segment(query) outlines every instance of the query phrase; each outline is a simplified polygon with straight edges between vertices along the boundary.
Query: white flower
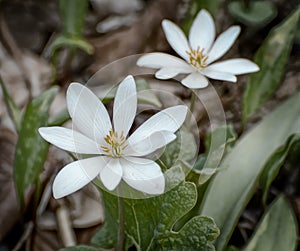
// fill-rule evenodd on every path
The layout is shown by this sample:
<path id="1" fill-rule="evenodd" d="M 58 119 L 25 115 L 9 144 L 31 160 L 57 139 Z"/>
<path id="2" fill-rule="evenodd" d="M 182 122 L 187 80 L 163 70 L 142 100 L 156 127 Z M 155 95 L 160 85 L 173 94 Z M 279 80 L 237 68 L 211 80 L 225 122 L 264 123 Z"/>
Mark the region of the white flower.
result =
<path id="1" fill-rule="evenodd" d="M 187 106 L 180 105 L 168 108 L 159 112 L 146 121 L 127 138 L 130 129 L 133 123 L 137 107 L 137 99 L 135 82 L 132 76 L 127 76 L 119 86 L 115 97 L 113 111 L 113 123 L 111 123 L 109 115 L 106 109 L 98 97 L 83 85 L 76 83 L 72 83 L 67 90 L 67 106 L 75 130 L 68 129 L 63 127 L 47 127 L 39 128 L 40 135 L 47 141 L 62 149 L 81 154 L 95 154 L 99 156 L 78 160 L 67 165 L 59 172 L 54 181 L 53 188 L 53 193 L 55 198 L 60 198 L 70 194 L 81 188 L 98 176 L 105 187 L 109 190 L 114 190 L 122 179 L 130 186 L 140 191 L 150 194 L 160 194 L 164 192 L 165 184 L 164 176 L 159 165 L 152 160 L 141 157 L 149 154 L 171 142 L 176 138 L 174 132 L 177 131 L 184 121 L 187 113 Z"/>
<path id="2" fill-rule="evenodd" d="M 168 41 L 171 46 L 184 60 L 165 53 L 150 53 L 143 56 L 138 60 L 137 65 L 157 69 L 161 69 L 154 75 L 159 79 L 169 79 L 174 77 L 179 74 L 189 74 L 180 82 L 188 88 L 205 88 L 208 84 L 208 78 L 233 82 L 237 81 L 236 75 L 259 71 L 259 67 L 254 63 L 246 59 L 239 58 L 227 60 L 217 63 L 213 63 L 227 52 L 233 44 L 240 32 L 240 26 L 233 26 L 229 28 L 224 32 L 215 41 L 215 24 L 210 14 L 205 10 L 200 10 L 191 27 L 188 41 L 183 32 L 176 24 L 168 20 L 163 20 L 162 24 L 164 32 Z"/>

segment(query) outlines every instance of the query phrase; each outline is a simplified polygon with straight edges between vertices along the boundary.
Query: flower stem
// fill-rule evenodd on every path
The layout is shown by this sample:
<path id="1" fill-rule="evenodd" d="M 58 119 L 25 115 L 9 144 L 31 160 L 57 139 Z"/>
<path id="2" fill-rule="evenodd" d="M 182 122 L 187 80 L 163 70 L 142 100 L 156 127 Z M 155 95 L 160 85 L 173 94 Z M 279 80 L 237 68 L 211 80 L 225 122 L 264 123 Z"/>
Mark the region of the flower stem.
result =
<path id="1" fill-rule="evenodd" d="M 118 236 L 117 251 L 123 251 L 124 243 L 124 202 L 123 197 L 122 197 L 119 192 L 118 197 L 118 211 L 119 221 Z"/>
<path id="2" fill-rule="evenodd" d="M 188 113 L 188 116 L 186 122 L 187 120 L 187 127 L 190 128 L 192 123 L 192 118 L 195 105 L 196 97 L 195 91 L 192 91 L 190 103 L 190 108 L 189 106 L 190 113 Z"/>
<path id="3" fill-rule="evenodd" d="M 164 162 L 159 159 L 157 159 L 157 163 L 158 162 L 160 166 L 163 171 L 163 172 L 167 171 L 168 167 L 167 169 L 167 166 L 163 163 Z"/>
<path id="4" fill-rule="evenodd" d="M 195 104 L 196 96 L 195 92 L 193 90 L 192 92 L 191 99 L 190 108 L 190 112 L 193 113 Z"/>

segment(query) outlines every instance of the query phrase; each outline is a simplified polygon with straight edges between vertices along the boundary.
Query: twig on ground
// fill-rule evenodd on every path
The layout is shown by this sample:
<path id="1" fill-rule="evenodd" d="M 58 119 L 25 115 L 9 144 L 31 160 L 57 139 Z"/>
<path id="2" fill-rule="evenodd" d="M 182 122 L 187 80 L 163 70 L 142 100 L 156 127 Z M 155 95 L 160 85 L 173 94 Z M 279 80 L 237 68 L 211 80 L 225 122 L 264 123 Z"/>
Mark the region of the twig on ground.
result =
<path id="1" fill-rule="evenodd" d="M 58 228 L 58 232 L 60 233 L 61 239 L 65 247 L 72 246 L 76 245 L 76 237 L 73 228 L 72 223 L 68 209 L 66 205 L 65 204 L 64 200 L 56 200 L 59 205 L 56 211 L 57 222 Z"/>
<path id="2" fill-rule="evenodd" d="M 21 249 L 24 244 L 25 243 L 26 243 L 32 233 L 34 226 L 33 222 L 31 221 L 26 225 L 25 230 L 23 234 L 20 239 L 16 245 L 13 249 L 12 251 L 17 251 Z"/>

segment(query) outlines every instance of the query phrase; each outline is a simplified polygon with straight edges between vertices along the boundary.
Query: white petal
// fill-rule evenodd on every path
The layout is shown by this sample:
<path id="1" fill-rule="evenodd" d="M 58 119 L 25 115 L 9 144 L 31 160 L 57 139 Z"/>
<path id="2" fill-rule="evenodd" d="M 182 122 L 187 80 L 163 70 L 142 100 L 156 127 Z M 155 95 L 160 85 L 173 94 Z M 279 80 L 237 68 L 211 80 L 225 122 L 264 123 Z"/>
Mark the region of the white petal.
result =
<path id="1" fill-rule="evenodd" d="M 166 68 L 164 67 L 171 68 L 180 68 L 182 73 L 186 73 L 194 71 L 193 70 L 193 68 L 185 61 L 180 58 L 164 53 L 149 53 L 140 57 L 137 62 L 137 65 L 143 67 L 147 67 L 155 69 Z"/>
<path id="2" fill-rule="evenodd" d="M 181 73 L 188 73 L 192 72 L 192 69 L 188 69 L 188 72 L 184 72 L 181 68 L 163 68 L 161 69 L 155 73 L 155 77 L 159 79 L 168 79 L 172 78 Z"/>
<path id="3" fill-rule="evenodd" d="M 128 138 L 128 142 L 133 145 L 138 142 L 143 140 L 155 132 L 162 131 L 167 131 L 174 132 L 178 130 L 183 123 L 186 117 L 187 113 L 187 107 L 183 105 L 178 105 L 165 109 L 154 115 L 146 121 L 138 128 L 134 131 L 132 135 Z"/>
<path id="4" fill-rule="evenodd" d="M 210 51 L 209 50 L 207 62 L 205 63 L 209 64 L 223 56 L 231 47 L 234 43 L 238 36 L 241 30 L 239 26 L 233 26 L 229 28 L 221 34 L 219 35 Z"/>
<path id="5" fill-rule="evenodd" d="M 185 86 L 189 88 L 194 89 L 204 88 L 208 86 L 208 79 L 200 73 L 192 73 L 185 78 L 181 80 L 181 83 Z"/>
<path id="6" fill-rule="evenodd" d="M 197 49 L 199 46 L 199 49 L 204 49 L 204 53 L 206 54 L 210 49 L 215 38 L 215 26 L 214 21 L 210 13 L 205 10 L 201 10 L 198 14 L 193 23 L 190 30 L 189 36 L 189 40 L 190 44 L 193 49 Z"/>
<path id="7" fill-rule="evenodd" d="M 170 79 L 174 77 L 180 73 L 180 69 L 176 68 L 163 68 L 161 69 L 155 73 L 155 77 L 159 79 Z"/>
<path id="8" fill-rule="evenodd" d="M 134 144 L 130 144 L 130 139 L 126 142 L 128 142 L 128 146 L 123 152 L 125 156 L 144 156 L 151 153 L 160 148 L 168 144 L 172 141 L 176 139 L 176 135 L 172 132 L 168 131 L 157 131 L 159 132 L 155 132 L 146 138 Z"/>
<path id="9" fill-rule="evenodd" d="M 83 85 L 76 83 L 72 83 L 69 87 L 67 93 L 67 103 L 69 112 L 73 122 L 77 129 L 90 138 L 97 142 L 101 145 L 104 144 L 104 138 L 112 127 L 109 116 L 104 106 L 97 96 L 91 91 Z"/>
<path id="10" fill-rule="evenodd" d="M 114 102 L 113 116 L 114 129 L 120 136 L 122 132 L 125 138 L 126 137 L 132 125 L 136 113 L 137 105 L 136 86 L 133 78 L 130 74 L 121 82 L 117 90 Z"/>
<path id="11" fill-rule="evenodd" d="M 163 194 L 165 187 L 165 179 L 163 174 L 158 164 L 151 160 L 131 157 L 127 157 L 120 160 L 124 171 L 123 176 L 124 181 L 129 185 L 137 190 L 150 194 Z"/>
<path id="12" fill-rule="evenodd" d="M 189 60 L 187 52 L 190 51 L 190 48 L 187 40 L 185 35 L 181 29 L 175 24 L 172 22 L 168 20 L 163 20 L 162 25 L 165 34 L 168 41 L 171 46 L 178 54 L 179 55 L 187 61 Z"/>
<path id="13" fill-rule="evenodd" d="M 244 74 L 246 73 L 257 72 L 259 69 L 259 67 L 253 62 L 247 59 L 237 58 L 236 59 L 232 59 L 223 61 L 216 63 L 213 64 L 207 67 L 207 69 L 214 71 L 219 71 L 233 74 L 234 75 Z"/>
<path id="14" fill-rule="evenodd" d="M 67 165 L 59 172 L 55 178 L 53 185 L 53 192 L 54 198 L 58 199 L 70 194 L 78 190 L 90 182 L 98 175 L 102 168 L 106 165 L 106 161 L 107 157 L 95 157 L 93 158 L 83 159 L 71 163 Z"/>
<path id="15" fill-rule="evenodd" d="M 210 69 L 210 66 L 201 71 L 201 73 L 208 77 L 212 79 L 219 80 L 227 81 L 232 82 L 236 82 L 237 80 L 236 76 L 234 74 L 230 73 L 223 72 Z"/>
<path id="16" fill-rule="evenodd" d="M 100 173 L 100 178 L 103 184 L 107 189 L 111 191 L 115 189 L 120 182 L 123 172 L 122 167 L 120 163 L 120 159 L 118 158 L 109 158 L 109 162 L 107 164 Z"/>
<path id="17" fill-rule="evenodd" d="M 62 127 L 43 127 L 38 130 L 40 134 L 45 140 L 54 145 L 62 149 L 73 152 L 84 154 L 103 154 L 103 151 L 99 147 L 99 146 L 96 142 L 92 140 L 80 133 L 73 130 Z"/>

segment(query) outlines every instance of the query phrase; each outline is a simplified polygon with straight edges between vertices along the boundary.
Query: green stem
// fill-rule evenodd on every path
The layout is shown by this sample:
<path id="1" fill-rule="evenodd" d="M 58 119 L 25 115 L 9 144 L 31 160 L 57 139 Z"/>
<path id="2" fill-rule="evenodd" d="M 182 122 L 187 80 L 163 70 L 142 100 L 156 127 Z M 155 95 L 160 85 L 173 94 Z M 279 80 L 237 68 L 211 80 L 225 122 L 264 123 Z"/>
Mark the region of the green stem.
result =
<path id="1" fill-rule="evenodd" d="M 190 109 L 191 113 L 193 113 L 195 104 L 196 96 L 195 92 L 193 90 L 192 93 L 191 98 Z"/>
<path id="2" fill-rule="evenodd" d="M 159 159 L 157 159 L 157 163 L 158 162 L 160 166 L 163 171 L 163 172 L 167 171 L 168 167 L 163 163 L 164 162 Z"/>
<path id="3" fill-rule="evenodd" d="M 190 104 L 189 111 L 190 109 L 190 114 L 189 112 L 186 122 L 187 120 L 187 127 L 190 128 L 192 123 L 192 120 L 191 122 L 193 114 L 195 105 L 196 97 L 195 91 L 192 91 Z"/>
<path id="4" fill-rule="evenodd" d="M 124 246 L 124 201 L 123 196 L 122 198 L 119 192 L 118 197 L 118 209 L 119 221 L 118 236 L 117 251 L 122 251 Z"/>

